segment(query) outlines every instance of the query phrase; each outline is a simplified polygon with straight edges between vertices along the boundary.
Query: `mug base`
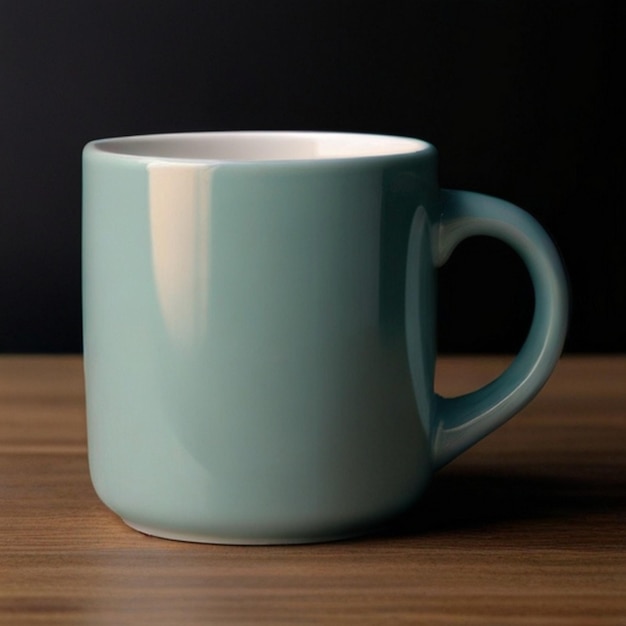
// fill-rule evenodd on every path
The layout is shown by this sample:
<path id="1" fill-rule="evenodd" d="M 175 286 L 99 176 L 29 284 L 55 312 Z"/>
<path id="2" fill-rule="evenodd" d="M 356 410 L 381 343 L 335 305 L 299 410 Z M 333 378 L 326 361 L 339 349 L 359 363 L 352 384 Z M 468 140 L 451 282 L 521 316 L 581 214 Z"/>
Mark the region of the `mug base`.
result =
<path id="1" fill-rule="evenodd" d="M 284 538 L 276 537 L 267 538 L 259 537 L 238 537 L 220 536 L 198 533 L 187 533 L 175 531 L 138 524 L 122 518 L 123 522 L 132 529 L 146 535 L 163 539 L 185 542 L 224 545 L 258 546 L 279 545 L 292 545 L 322 543 L 340 541 L 355 538 L 369 533 L 364 529 L 349 533 L 325 535 L 306 537 L 288 537 Z"/>

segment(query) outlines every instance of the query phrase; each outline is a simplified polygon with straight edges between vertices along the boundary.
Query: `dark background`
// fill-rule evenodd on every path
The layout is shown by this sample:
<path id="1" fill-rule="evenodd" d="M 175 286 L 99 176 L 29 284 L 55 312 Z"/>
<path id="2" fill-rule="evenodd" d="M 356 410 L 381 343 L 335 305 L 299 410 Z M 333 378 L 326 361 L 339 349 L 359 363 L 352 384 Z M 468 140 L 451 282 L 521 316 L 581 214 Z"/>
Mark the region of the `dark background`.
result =
<path id="1" fill-rule="evenodd" d="M 372 2 L 336 0 L 0 0 L 0 352 L 72 352 L 81 350 L 80 295 L 80 155 L 83 144 L 94 138 L 130 134 L 194 130 L 267 129 L 348 130 L 417 136 L 439 147 L 441 186 L 480 191 L 508 199 L 535 215 L 556 241 L 568 268 L 572 294 L 572 316 L 567 351 L 626 351 L 626 249 L 624 245 L 624 180 L 626 169 L 623 145 L 625 4 L 616 0 L 392 0 Z M 440 350 L 514 352 L 523 340 L 532 312 L 532 293 L 524 266 L 503 244 L 482 238 L 463 243 L 440 273 Z"/>

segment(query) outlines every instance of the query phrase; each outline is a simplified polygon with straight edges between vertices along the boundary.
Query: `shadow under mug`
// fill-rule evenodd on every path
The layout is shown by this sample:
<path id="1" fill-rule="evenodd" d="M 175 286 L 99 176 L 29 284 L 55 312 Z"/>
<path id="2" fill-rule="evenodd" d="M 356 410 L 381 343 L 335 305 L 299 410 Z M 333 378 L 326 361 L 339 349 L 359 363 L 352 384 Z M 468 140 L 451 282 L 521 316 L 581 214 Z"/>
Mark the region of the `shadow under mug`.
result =
<path id="1" fill-rule="evenodd" d="M 559 257 L 546 233 L 529 214 L 504 201 L 475 193 L 439 190 L 435 148 L 412 138 L 340 133 L 290 132 L 228 132 L 138 136 L 94 141 L 84 148 L 83 268 L 84 340 L 90 473 L 99 497 L 131 527 L 152 535 L 191 541 L 251 544 L 324 541 L 362 533 L 410 507 L 434 472 L 522 409 L 542 387 L 560 357 L 567 325 L 567 283 Z M 434 393 L 436 272 L 461 240 L 474 235 L 488 235 L 508 243 L 526 263 L 534 287 L 535 310 L 528 337 L 510 366 L 491 384 L 461 397 L 444 399 Z"/>

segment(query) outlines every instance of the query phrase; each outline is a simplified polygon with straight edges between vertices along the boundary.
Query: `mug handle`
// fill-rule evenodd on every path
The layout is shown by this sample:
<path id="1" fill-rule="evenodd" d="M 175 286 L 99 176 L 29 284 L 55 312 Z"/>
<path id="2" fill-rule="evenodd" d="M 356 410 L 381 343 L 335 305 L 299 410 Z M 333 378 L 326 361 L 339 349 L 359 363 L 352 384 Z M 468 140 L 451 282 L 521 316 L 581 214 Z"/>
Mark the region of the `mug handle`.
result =
<path id="1" fill-rule="evenodd" d="M 496 379 L 478 390 L 453 398 L 435 397 L 435 421 L 432 446 L 434 467 L 440 468 L 504 423 L 531 401 L 547 380 L 559 359 L 564 344 L 568 317 L 568 293 L 565 272 L 556 248 L 544 230 L 533 217 L 521 209 L 505 201 L 473 192 L 442 190 L 442 210 L 439 222 L 435 226 L 433 241 L 434 264 L 438 267 L 443 265 L 459 242 L 471 236 L 480 235 L 491 236 L 508 244 L 519 254 L 528 269 L 534 289 L 535 307 L 531 326 L 522 348 L 508 368 Z"/>

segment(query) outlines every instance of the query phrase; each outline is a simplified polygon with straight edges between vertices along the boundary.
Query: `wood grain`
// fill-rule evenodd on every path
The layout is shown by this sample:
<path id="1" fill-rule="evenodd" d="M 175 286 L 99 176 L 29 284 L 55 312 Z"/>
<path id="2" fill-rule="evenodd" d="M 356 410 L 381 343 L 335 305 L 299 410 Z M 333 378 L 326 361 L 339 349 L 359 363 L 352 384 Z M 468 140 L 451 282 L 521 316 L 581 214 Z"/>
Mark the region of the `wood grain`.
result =
<path id="1" fill-rule="evenodd" d="M 439 473 L 424 498 L 407 515 L 376 534 L 357 540 L 309 546 L 275 547 L 237 547 L 185 544 L 146 537 L 127 528 L 99 502 L 90 484 L 86 457 L 82 363 L 79 357 L 0 356 L 0 624 L 317 624 L 576 625 L 585 626 L 626 625 L 626 357 L 565 357 L 542 394 L 519 416 Z M 457 394 L 493 378 L 508 362 L 505 357 L 446 357 L 438 363 L 437 384 L 440 393 Z"/>

